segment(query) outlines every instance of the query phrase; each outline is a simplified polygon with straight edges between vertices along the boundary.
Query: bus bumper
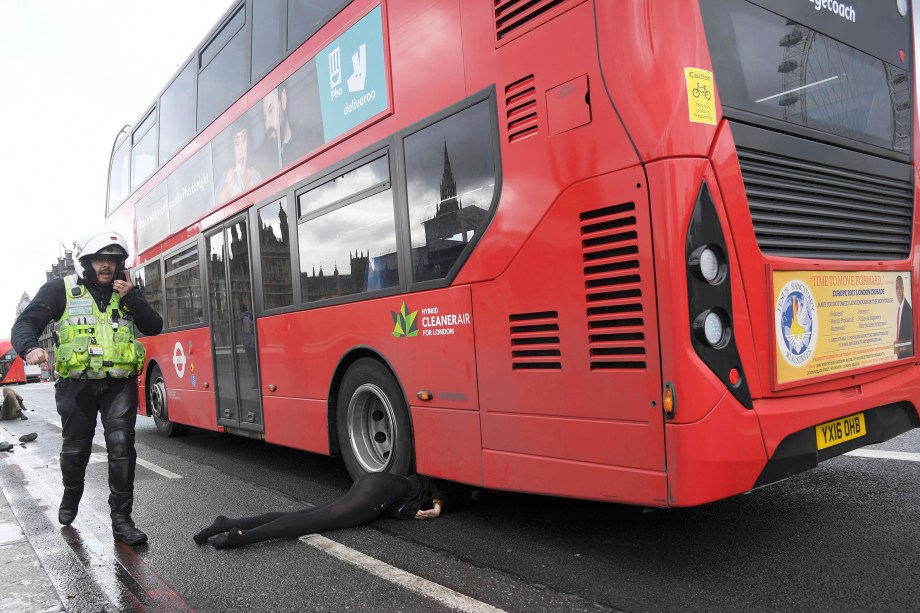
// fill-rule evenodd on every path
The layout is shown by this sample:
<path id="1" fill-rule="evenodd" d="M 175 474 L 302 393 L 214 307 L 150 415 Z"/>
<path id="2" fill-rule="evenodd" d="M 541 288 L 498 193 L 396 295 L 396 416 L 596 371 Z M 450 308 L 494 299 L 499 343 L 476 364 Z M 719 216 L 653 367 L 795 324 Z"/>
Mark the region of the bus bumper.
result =
<path id="1" fill-rule="evenodd" d="M 854 387 L 803 395 L 754 400 L 754 411 L 743 408 L 732 395 L 726 393 L 705 417 L 693 423 L 666 423 L 669 506 L 687 507 L 703 504 L 745 492 L 815 467 L 818 463 L 864 446 L 883 442 L 920 425 L 920 414 L 912 398 L 920 398 L 916 368 L 910 367 L 886 377 Z M 866 434 L 819 450 L 816 438 L 816 427 L 846 417 L 862 413 L 865 421 Z"/>

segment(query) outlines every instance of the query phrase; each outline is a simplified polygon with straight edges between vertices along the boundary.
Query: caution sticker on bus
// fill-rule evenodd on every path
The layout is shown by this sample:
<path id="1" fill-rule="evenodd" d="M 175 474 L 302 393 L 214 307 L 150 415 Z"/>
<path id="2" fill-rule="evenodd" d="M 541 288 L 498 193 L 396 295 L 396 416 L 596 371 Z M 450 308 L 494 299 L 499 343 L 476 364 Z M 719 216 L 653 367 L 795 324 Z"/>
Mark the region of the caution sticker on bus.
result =
<path id="1" fill-rule="evenodd" d="M 820 450 L 860 437 L 865 436 L 867 432 L 864 414 L 860 414 L 854 415 L 819 425 L 815 427 L 817 449 Z"/>

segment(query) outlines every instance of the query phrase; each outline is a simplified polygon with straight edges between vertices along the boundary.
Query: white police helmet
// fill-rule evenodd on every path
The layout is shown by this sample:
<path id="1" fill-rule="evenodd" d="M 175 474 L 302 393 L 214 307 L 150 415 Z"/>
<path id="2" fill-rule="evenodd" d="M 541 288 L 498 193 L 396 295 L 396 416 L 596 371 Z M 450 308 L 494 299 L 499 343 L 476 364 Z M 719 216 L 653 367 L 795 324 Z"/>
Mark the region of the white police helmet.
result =
<path id="1" fill-rule="evenodd" d="M 128 247 L 126 239 L 116 232 L 108 231 L 106 232 L 89 234 L 83 237 L 77 242 L 73 255 L 73 262 L 76 273 L 81 277 L 85 277 L 85 267 L 88 263 L 81 260 L 96 255 L 110 255 L 121 259 L 123 265 L 128 256 Z"/>

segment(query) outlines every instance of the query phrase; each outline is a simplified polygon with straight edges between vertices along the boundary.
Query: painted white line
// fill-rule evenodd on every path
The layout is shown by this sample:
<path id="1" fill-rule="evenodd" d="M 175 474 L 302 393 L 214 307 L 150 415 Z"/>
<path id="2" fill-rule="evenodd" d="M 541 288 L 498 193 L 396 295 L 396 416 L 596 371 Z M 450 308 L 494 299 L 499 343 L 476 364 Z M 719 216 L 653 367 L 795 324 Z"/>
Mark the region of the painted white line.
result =
<path id="1" fill-rule="evenodd" d="M 139 457 L 137 459 L 137 464 L 142 466 L 167 478 L 174 479 L 179 479 L 183 478 L 181 475 L 177 474 L 143 459 Z M 91 454 L 89 462 L 92 463 L 104 463 L 108 461 L 107 454 L 106 452 L 96 452 Z"/>
<path id="2" fill-rule="evenodd" d="M 882 459 L 892 459 L 896 460 L 920 462 L 920 453 L 889 451 L 862 449 L 858 449 L 847 453 L 843 455 Z"/>
<path id="3" fill-rule="evenodd" d="M 143 459 L 138 457 L 136 461 L 140 465 L 169 479 L 183 479 L 181 475 L 177 474 Z"/>
<path id="4" fill-rule="evenodd" d="M 182 479 L 182 476 L 143 459 L 138 457 L 136 463 L 164 477 L 172 479 Z M 104 452 L 96 452 L 91 454 L 90 458 L 90 462 L 107 462 L 107 454 Z M 99 446 L 105 448 L 105 442 L 98 429 L 93 442 Z M 59 422 L 53 421 L 48 422 L 62 430 L 62 426 Z"/>
<path id="5" fill-rule="evenodd" d="M 318 549 L 383 579 L 399 585 L 454 610 L 472 613 L 505 613 L 502 609 L 497 608 L 459 593 L 446 587 L 397 568 L 319 535 L 300 536 L 300 540 Z"/>

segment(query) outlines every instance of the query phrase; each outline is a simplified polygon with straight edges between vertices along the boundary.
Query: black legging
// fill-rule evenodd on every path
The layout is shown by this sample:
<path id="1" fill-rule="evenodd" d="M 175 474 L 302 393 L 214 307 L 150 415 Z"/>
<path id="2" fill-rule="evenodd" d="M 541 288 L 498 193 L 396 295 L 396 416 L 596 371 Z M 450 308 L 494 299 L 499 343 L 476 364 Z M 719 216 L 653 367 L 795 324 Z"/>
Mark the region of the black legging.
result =
<path id="1" fill-rule="evenodd" d="M 393 504 L 406 497 L 410 490 L 410 483 L 407 478 L 387 473 L 371 473 L 362 476 L 355 482 L 345 496 L 323 505 L 292 512 L 274 512 L 252 517 L 237 518 L 217 517 L 212 525 L 195 535 L 194 539 L 197 544 L 203 544 L 213 536 L 219 535 L 211 544 L 218 549 L 237 547 L 273 539 L 299 536 L 361 525 L 370 521 L 387 511 Z"/>

